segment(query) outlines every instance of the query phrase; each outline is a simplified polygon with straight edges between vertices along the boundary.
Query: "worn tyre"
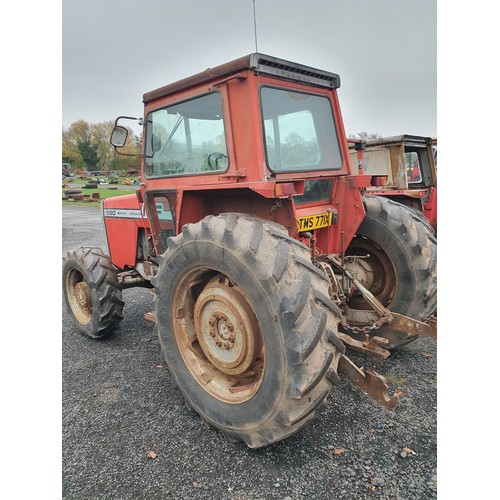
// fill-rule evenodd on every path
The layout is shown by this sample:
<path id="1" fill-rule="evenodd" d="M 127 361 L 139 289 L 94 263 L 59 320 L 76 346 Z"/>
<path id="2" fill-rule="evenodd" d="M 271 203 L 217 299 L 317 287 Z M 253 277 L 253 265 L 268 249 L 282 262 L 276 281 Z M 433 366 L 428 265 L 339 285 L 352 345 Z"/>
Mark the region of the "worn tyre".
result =
<path id="1" fill-rule="evenodd" d="M 437 242 L 435 234 L 431 226 L 423 220 L 423 216 L 403 205 L 387 198 L 379 196 L 366 196 L 364 200 L 366 215 L 355 236 L 348 248 L 346 254 L 351 255 L 370 255 L 366 260 L 375 274 L 370 290 L 383 305 L 390 310 L 418 320 L 425 321 L 435 313 L 437 305 Z M 389 348 L 396 348 L 418 338 L 407 334 L 388 334 L 388 329 L 382 328 L 373 334 L 384 336 L 390 340 Z M 370 307 L 360 295 L 350 299 L 348 306 L 354 309 L 369 309 Z"/>
<path id="2" fill-rule="evenodd" d="M 63 291 L 67 308 L 75 324 L 81 332 L 93 338 L 101 338 L 116 329 L 123 318 L 122 313 L 124 304 L 121 290 L 117 277 L 117 270 L 112 264 L 108 256 L 103 253 L 101 249 L 90 247 L 82 247 L 76 250 L 68 252 L 63 261 Z"/>
<path id="3" fill-rule="evenodd" d="M 163 354 L 175 383 L 182 393 L 188 407 L 196 411 L 208 425 L 219 430 L 230 440 L 243 441 L 251 448 L 266 446 L 292 435 L 313 419 L 317 411 L 324 405 L 333 383 L 338 381 L 336 370 L 339 357 L 346 350 L 337 337 L 340 311 L 328 298 L 328 281 L 326 276 L 310 263 L 309 252 L 305 246 L 291 238 L 282 226 L 252 216 L 237 214 L 223 214 L 208 217 L 197 223 L 184 226 L 181 234 L 168 240 L 168 250 L 159 260 L 159 270 L 153 281 L 156 291 L 155 306 L 156 326 Z"/>
<path id="4" fill-rule="evenodd" d="M 67 196 L 81 195 L 83 193 L 81 189 L 66 189 L 65 191 L 64 189 L 64 194 Z"/>
<path id="5" fill-rule="evenodd" d="M 416 217 L 425 225 L 427 226 L 428 230 L 432 233 L 436 235 L 436 231 L 434 227 L 431 225 L 429 220 L 419 209 L 412 206 L 407 203 L 403 203 L 403 201 L 397 200 L 398 201 L 394 200 L 398 203 L 402 204 Z"/>

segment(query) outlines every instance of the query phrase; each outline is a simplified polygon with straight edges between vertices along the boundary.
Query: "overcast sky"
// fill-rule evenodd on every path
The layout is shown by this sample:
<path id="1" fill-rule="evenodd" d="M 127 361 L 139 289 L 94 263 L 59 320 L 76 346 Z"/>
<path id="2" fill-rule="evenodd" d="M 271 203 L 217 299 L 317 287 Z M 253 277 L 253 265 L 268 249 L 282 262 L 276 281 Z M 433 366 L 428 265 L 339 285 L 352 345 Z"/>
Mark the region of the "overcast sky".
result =
<path id="1" fill-rule="evenodd" d="M 386 136 L 406 133 L 436 137 L 436 77 L 437 27 L 436 0 L 308 0 L 255 0 L 258 51 L 267 54 L 337 73 L 341 76 L 340 101 L 347 134 L 365 131 Z M 115 119 L 119 115 L 142 116 L 142 96 L 145 92 L 255 51 L 253 0 L 63 0 L 62 5 L 62 126 L 66 128 L 79 118 L 93 123 Z"/>

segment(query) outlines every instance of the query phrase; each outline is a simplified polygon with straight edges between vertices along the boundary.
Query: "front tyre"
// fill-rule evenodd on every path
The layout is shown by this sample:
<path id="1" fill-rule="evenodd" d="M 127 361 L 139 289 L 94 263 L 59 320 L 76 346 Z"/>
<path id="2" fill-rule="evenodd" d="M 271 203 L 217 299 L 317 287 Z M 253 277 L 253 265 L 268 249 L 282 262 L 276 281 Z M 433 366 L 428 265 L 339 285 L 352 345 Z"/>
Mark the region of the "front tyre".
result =
<path id="1" fill-rule="evenodd" d="M 93 338 L 102 338 L 117 328 L 123 318 L 122 313 L 124 303 L 122 299 L 122 293 L 118 281 L 116 268 L 112 264 L 108 256 L 103 253 L 100 248 L 82 247 L 76 250 L 68 252 L 63 261 L 63 292 L 68 311 L 78 329 L 83 333 Z"/>
<path id="2" fill-rule="evenodd" d="M 229 439 L 243 441 L 251 448 L 266 446 L 290 436 L 310 422 L 324 403 L 334 382 L 338 381 L 336 370 L 339 357 L 345 350 L 337 335 L 340 310 L 328 299 L 328 281 L 326 276 L 310 263 L 309 252 L 305 246 L 291 238 L 282 226 L 250 216 L 238 214 L 223 214 L 208 217 L 197 223 L 184 226 L 181 234 L 168 240 L 168 250 L 160 259 L 159 271 L 153 282 L 156 289 L 156 326 L 163 353 L 173 378 L 184 396 L 187 406 L 194 409 L 207 424 L 218 429 Z"/>

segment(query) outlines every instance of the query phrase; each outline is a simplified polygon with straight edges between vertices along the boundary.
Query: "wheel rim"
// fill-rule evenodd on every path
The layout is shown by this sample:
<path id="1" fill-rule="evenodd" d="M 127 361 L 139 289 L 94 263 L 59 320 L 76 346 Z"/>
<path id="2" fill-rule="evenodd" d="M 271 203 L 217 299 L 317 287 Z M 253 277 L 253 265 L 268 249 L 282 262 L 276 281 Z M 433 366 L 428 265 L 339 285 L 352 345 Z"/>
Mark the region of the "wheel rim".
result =
<path id="1" fill-rule="evenodd" d="M 356 236 L 352 241 L 346 254 L 350 255 L 369 256 L 362 261 L 367 264 L 373 274 L 372 282 L 368 290 L 387 308 L 393 299 L 398 283 L 396 272 L 391 260 L 384 250 L 375 242 L 363 236 Z M 354 295 L 349 301 L 349 307 L 357 309 L 369 309 L 372 307 L 359 295 Z"/>
<path id="2" fill-rule="evenodd" d="M 76 269 L 72 269 L 67 273 L 66 284 L 66 289 L 68 301 L 72 311 L 78 322 L 84 325 L 90 323 L 92 316 L 92 300 L 90 287 L 80 272 Z"/>
<path id="3" fill-rule="evenodd" d="M 257 319 L 244 292 L 225 275 L 206 269 L 199 269 L 188 274 L 179 285 L 174 294 L 174 331 L 178 347 L 186 366 L 193 377 L 204 390 L 216 399 L 233 404 L 239 404 L 252 398 L 257 391 L 262 381 L 265 362 L 263 336 Z"/>

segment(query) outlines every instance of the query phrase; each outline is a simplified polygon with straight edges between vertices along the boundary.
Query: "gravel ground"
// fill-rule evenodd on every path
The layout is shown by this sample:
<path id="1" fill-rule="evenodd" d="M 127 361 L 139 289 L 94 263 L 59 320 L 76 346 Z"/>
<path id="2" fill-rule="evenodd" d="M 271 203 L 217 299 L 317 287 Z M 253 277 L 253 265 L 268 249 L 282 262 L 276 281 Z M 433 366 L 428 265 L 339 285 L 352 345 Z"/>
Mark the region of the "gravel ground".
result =
<path id="1" fill-rule="evenodd" d="M 107 339 L 93 340 L 78 333 L 63 305 L 62 326 L 62 499 L 229 499 L 234 500 L 281 499 L 356 499 L 373 498 L 396 499 L 437 499 L 437 342 L 422 338 L 399 350 L 386 361 L 377 361 L 353 352 L 348 355 L 360 366 L 373 368 L 387 377 L 391 390 L 403 392 L 400 404 L 394 411 L 386 410 L 345 380 L 331 392 L 327 406 L 311 424 L 287 440 L 263 449 L 250 450 L 244 444 L 230 444 L 216 431 L 206 428 L 199 417 L 185 407 L 180 392 L 173 387 L 168 369 L 161 360 L 158 340 L 154 335 L 152 325 L 143 318 L 144 313 L 151 310 L 151 296 L 146 289 L 124 290 L 124 318 L 118 331 Z M 81 245 L 99 246 L 107 253 L 99 208 L 63 206 L 62 254 Z M 154 451 L 155 459 L 147 455 Z"/>

